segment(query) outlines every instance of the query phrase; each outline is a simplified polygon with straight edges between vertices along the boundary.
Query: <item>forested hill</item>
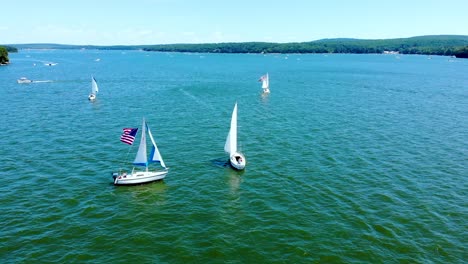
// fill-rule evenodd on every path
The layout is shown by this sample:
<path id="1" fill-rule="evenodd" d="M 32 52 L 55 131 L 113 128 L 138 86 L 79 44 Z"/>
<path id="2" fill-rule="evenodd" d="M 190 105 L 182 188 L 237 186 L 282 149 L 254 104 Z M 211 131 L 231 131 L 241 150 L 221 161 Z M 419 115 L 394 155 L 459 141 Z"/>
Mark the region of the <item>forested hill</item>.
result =
<path id="1" fill-rule="evenodd" d="M 3 46 L 6 50 L 6 51 L 11 52 L 18 52 L 18 49 L 16 47 L 8 46 Z M 1 46 L 3 45 L 0 45 Z"/>
<path id="2" fill-rule="evenodd" d="M 408 38 L 392 39 L 367 40 L 357 39 L 324 39 L 310 42 L 290 43 L 276 43 L 258 42 L 236 43 L 198 44 L 186 44 L 156 45 L 144 48 L 144 50 L 149 51 L 184 52 L 232 53 L 356 53 L 360 54 L 367 53 L 382 53 L 385 51 L 392 51 L 404 54 L 417 54 L 457 56 L 466 58 L 468 54 L 468 36 L 450 35 L 439 35 L 437 36 L 424 36 Z"/>
<path id="3" fill-rule="evenodd" d="M 228 43 L 188 44 L 134 45 L 130 46 L 126 45 L 110 46 L 74 45 L 44 44 L 19 44 L 21 45 L 7 44 L 20 49 L 32 48 L 37 49 L 89 49 L 138 50 L 168 52 L 189 52 L 212 53 L 356 53 L 360 54 L 369 53 L 382 53 L 386 51 L 398 52 L 402 54 L 414 54 L 437 55 L 455 56 L 463 58 L 468 58 L 468 36 L 462 35 L 436 35 L 432 36 L 423 36 L 407 38 L 366 40 L 362 39 L 325 39 L 308 42 L 284 43 L 256 42 Z"/>
<path id="4" fill-rule="evenodd" d="M 13 47 L 7 46 L 0 46 L 0 65 L 5 65 L 9 63 L 9 59 L 8 54 L 10 52 L 17 52 L 17 49 Z"/>

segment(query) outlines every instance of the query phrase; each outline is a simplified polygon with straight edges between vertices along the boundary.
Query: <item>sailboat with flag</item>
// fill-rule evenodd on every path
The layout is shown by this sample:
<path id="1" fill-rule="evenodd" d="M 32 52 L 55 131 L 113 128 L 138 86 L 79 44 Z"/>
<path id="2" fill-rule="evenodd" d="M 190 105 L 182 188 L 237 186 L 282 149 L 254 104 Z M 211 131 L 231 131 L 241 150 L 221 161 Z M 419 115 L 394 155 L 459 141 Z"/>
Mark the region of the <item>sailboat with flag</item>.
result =
<path id="1" fill-rule="evenodd" d="M 152 182 L 164 179 L 167 174 L 169 169 L 166 167 L 149 127 L 144 118 L 141 129 L 141 136 L 138 150 L 133 163 L 133 170 L 129 173 L 122 170 L 113 173 L 114 185 L 134 185 Z M 132 145 L 138 132 L 138 128 L 124 128 L 120 140 L 128 145 Z M 158 163 L 163 170 L 150 169 L 149 166 L 152 163 Z M 147 154 L 147 136 L 149 137 L 151 145 L 151 151 L 149 157 Z M 144 167 L 143 171 L 139 169 L 136 166 Z"/>

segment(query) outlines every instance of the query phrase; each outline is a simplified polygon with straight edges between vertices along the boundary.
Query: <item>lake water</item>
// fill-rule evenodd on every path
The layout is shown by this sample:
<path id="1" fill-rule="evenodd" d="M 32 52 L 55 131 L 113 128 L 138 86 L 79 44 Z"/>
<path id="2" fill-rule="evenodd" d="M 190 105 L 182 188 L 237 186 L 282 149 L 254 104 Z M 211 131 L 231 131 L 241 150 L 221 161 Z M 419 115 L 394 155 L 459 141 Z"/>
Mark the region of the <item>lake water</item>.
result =
<path id="1" fill-rule="evenodd" d="M 379 55 L 250 55 L 155 53 L 135 51 L 59 50 L 22 50 L 9 55 L 11 64 L 0 68 L 0 95 L 4 109 L 0 119 L 3 131 L 0 141 L 0 221 L 0 259 L 2 263 L 406 263 L 461 263 L 468 258 L 467 224 L 468 214 L 468 60 L 443 57 Z M 130 170 L 137 144 L 131 148 L 119 141 L 123 127 L 140 127 L 143 116 L 147 120 L 169 171 L 165 181 L 130 187 L 114 187 L 111 172 L 123 167 Z M 247 159 L 246 171 L 238 172 L 223 165 L 228 158 L 223 149 L 229 126 L 231 113 L 236 100 L 238 104 L 239 144 Z M 268 71 L 272 94 L 262 97 L 258 78 Z M 91 88 L 91 75 L 97 79 L 100 89 L 97 101 L 91 103 L 86 99 Z M 24 76 L 41 82 L 18 84 L 16 80 Z"/>

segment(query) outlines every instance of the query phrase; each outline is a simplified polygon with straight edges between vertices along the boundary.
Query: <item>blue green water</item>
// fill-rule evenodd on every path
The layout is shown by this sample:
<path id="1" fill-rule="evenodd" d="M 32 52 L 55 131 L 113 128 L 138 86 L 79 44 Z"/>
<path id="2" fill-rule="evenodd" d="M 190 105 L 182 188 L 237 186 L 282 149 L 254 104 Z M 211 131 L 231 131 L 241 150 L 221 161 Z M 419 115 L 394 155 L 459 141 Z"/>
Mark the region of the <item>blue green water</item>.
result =
<path id="1" fill-rule="evenodd" d="M 0 259 L 2 263 L 351 263 L 461 263 L 468 258 L 467 224 L 468 214 L 468 61 L 444 57 L 372 55 L 247 55 L 149 53 L 136 51 L 54 50 L 24 50 L 10 54 L 11 65 L 0 67 L 0 97 L 2 101 L 0 152 Z M 113 187 L 111 172 L 123 167 L 129 168 L 137 146 L 130 149 L 118 140 L 124 127 L 139 127 L 144 116 L 148 122 L 169 171 L 165 181 L 131 187 Z M 222 165 L 228 159 L 223 150 L 233 106 L 238 101 L 239 144 L 247 159 L 246 171 L 238 172 Z M 268 71 L 272 94 L 262 97 L 258 78 Z M 88 102 L 92 74 L 97 79 L 100 89 L 96 103 Z M 17 85 L 16 80 L 22 76 L 47 82 Z"/>

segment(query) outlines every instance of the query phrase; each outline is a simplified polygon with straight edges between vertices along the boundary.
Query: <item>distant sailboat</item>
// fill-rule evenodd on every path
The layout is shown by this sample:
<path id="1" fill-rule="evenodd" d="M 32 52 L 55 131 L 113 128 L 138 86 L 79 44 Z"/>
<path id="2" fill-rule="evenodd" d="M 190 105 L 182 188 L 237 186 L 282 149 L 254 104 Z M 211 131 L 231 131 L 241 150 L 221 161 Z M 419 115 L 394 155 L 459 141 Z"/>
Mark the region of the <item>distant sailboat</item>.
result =
<path id="1" fill-rule="evenodd" d="M 98 92 L 99 91 L 97 83 L 94 77 L 92 77 L 91 89 L 91 93 L 89 94 L 88 98 L 90 101 L 94 101 L 96 99 L 96 95 Z"/>
<path id="2" fill-rule="evenodd" d="M 230 128 L 225 144 L 224 149 L 229 155 L 229 160 L 232 167 L 238 170 L 242 170 L 245 168 L 246 162 L 245 156 L 237 150 L 237 103 L 236 101 L 232 115 L 230 127 Z"/>
<path id="3" fill-rule="evenodd" d="M 141 138 L 139 148 L 134 161 L 133 160 L 133 165 L 146 167 L 144 171 L 140 171 L 133 167 L 132 172 L 128 174 L 124 172 L 113 173 L 114 183 L 116 185 L 132 185 L 153 182 L 153 181 L 162 180 L 167 174 L 169 169 L 165 165 L 160 153 L 145 119 L 144 118 L 141 130 Z M 121 141 L 128 144 L 132 144 L 138 129 L 124 129 L 124 133 L 121 138 Z M 149 163 L 154 163 L 158 162 L 164 170 L 163 171 L 149 170 Z M 152 145 L 152 149 L 148 158 L 147 153 L 146 133 L 149 137 Z M 131 137 L 131 141 L 127 140 Z"/>
<path id="4" fill-rule="evenodd" d="M 270 93 L 269 84 L 269 76 L 267 72 L 266 74 L 260 77 L 259 81 L 263 82 L 262 83 L 262 85 L 263 93 Z"/>

